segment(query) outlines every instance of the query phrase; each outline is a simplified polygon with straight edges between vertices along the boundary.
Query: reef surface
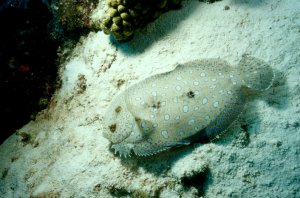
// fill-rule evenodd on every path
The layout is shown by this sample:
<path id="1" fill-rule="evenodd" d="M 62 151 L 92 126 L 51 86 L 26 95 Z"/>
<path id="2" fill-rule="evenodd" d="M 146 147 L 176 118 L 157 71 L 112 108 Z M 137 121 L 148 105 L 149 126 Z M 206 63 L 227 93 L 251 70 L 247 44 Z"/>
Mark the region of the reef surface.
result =
<path id="1" fill-rule="evenodd" d="M 300 197 L 300 149 L 299 145 L 300 137 L 300 87 L 299 82 L 300 66 L 300 2 L 296 0 L 280 0 L 276 1 L 256 0 L 224 0 L 209 4 L 196 0 L 184 1 L 181 9 L 168 12 L 136 33 L 132 41 L 120 43 L 99 32 L 92 32 L 86 37 L 81 39 L 70 58 L 60 66 L 61 89 L 57 90 L 47 109 L 39 113 L 35 121 L 31 121 L 6 140 L 0 147 L 0 193 L 2 197 L 167 197 Z M 196 144 L 162 153 L 151 157 L 134 157 L 127 159 L 118 158 L 109 148 L 109 141 L 103 137 L 103 119 L 113 97 L 131 85 L 153 75 L 172 70 L 175 65 L 198 59 L 220 58 L 227 61 L 230 65 L 237 65 L 243 54 L 248 54 L 268 62 L 275 71 L 276 75 L 273 85 L 265 94 L 256 97 L 246 106 L 246 110 L 226 132 L 214 141 L 203 144 Z"/>

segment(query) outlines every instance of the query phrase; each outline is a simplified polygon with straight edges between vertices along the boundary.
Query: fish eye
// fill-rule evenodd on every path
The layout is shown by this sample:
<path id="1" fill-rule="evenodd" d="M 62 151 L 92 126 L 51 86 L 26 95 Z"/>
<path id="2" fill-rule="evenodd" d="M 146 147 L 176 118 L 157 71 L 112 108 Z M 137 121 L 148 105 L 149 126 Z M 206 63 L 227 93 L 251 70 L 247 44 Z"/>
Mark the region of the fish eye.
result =
<path id="1" fill-rule="evenodd" d="M 113 124 L 109 126 L 110 133 L 111 131 L 112 133 L 116 131 L 117 125 L 115 124 Z"/>
<path id="2" fill-rule="evenodd" d="M 119 106 L 115 108 L 115 112 L 118 113 L 122 110 L 121 106 Z"/>

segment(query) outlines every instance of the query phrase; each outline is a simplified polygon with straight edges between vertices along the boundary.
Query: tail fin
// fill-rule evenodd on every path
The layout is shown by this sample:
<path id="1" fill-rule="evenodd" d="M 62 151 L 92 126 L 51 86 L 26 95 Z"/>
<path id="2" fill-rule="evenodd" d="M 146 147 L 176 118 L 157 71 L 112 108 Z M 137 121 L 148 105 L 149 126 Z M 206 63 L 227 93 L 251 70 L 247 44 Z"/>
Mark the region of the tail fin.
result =
<path id="1" fill-rule="evenodd" d="M 261 60 L 247 55 L 243 55 L 242 59 L 239 64 L 239 68 L 241 69 L 242 73 L 245 77 L 244 76 L 245 85 L 249 88 L 256 90 L 262 91 L 267 89 L 272 85 L 274 77 L 274 73 L 273 70 L 268 64 Z"/>

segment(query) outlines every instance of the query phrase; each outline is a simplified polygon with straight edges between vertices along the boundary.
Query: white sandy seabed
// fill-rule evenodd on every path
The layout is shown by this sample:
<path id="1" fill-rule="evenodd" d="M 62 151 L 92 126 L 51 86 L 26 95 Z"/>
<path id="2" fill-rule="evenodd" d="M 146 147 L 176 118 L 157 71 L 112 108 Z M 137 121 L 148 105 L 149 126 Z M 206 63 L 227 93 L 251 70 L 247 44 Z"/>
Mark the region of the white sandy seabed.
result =
<path id="1" fill-rule="evenodd" d="M 0 197 L 75 197 L 194 197 L 300 197 L 300 32 L 300 0 L 224 0 L 209 5 L 195 0 L 184 1 L 182 9 L 168 12 L 136 34 L 132 41 L 125 43 L 115 43 L 101 32 L 91 33 L 78 44 L 69 60 L 61 65 L 60 72 L 62 86 L 55 94 L 49 108 L 40 113 L 35 121 L 30 122 L 9 138 L 0 147 Z M 197 59 L 220 58 L 229 62 L 232 66 L 236 66 L 244 53 L 267 61 L 278 72 L 273 86 L 264 94 L 249 102 L 244 112 L 222 137 L 210 143 L 199 145 L 193 145 L 145 158 L 135 157 L 128 159 L 120 159 L 109 150 L 109 141 L 102 137 L 102 119 L 112 98 L 127 87 L 151 75 L 172 70 L 175 64 Z M 229 6 L 229 10 L 224 7 Z"/>

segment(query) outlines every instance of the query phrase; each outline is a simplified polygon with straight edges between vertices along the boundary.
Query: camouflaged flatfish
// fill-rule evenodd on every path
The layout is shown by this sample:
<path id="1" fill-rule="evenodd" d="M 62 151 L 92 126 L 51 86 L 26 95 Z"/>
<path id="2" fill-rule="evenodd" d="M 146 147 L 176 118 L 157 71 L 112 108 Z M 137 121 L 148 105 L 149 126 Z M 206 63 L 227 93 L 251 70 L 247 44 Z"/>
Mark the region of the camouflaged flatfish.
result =
<path id="1" fill-rule="evenodd" d="M 202 138 L 213 137 L 225 130 L 237 117 L 245 104 L 247 97 L 247 90 L 255 90 L 260 91 L 265 90 L 271 86 L 274 74 L 272 68 L 262 61 L 252 57 L 244 56 L 237 67 L 231 67 L 225 62 L 219 59 L 198 60 L 179 65 L 172 71 L 152 76 L 128 88 L 114 99 L 108 111 L 105 115 L 104 124 L 104 136 L 111 141 L 113 149 L 122 156 L 129 156 L 132 152 L 140 156 L 145 156 L 154 154 L 172 147 L 190 143 L 196 138 Z"/>

